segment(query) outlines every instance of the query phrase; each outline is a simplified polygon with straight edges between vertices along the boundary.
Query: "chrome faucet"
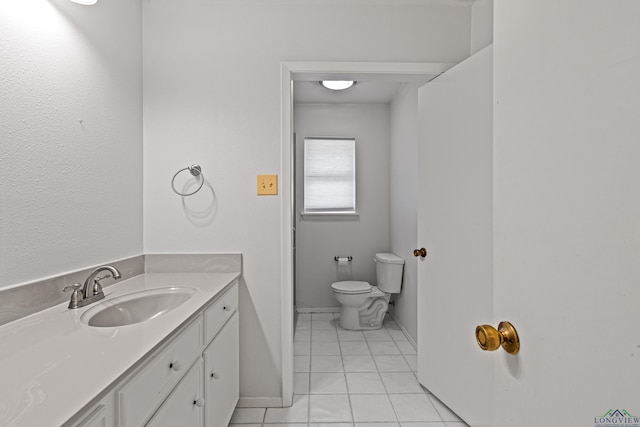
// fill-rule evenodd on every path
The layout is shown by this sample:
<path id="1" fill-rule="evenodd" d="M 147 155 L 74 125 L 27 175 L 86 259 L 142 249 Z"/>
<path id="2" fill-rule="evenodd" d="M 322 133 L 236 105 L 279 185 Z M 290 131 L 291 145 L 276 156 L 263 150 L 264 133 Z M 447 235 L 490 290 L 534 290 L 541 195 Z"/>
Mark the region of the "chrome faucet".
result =
<path id="1" fill-rule="evenodd" d="M 99 282 L 106 278 L 112 277 L 116 280 L 121 278 L 121 273 L 114 267 L 107 265 L 96 268 L 89 276 L 88 276 L 83 285 L 77 284 L 70 286 L 66 286 L 62 291 L 72 291 L 71 299 L 68 307 L 72 309 L 83 307 L 104 298 L 102 287 Z M 100 272 L 105 271 L 111 272 L 101 277 L 97 277 Z"/>

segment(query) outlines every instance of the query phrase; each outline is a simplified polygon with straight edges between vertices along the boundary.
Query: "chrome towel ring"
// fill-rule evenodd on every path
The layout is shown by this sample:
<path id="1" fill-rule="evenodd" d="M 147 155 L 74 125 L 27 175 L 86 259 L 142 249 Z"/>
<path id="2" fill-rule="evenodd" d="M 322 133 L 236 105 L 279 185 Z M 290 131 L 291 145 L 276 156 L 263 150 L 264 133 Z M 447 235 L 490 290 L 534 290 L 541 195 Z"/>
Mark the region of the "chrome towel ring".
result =
<path id="1" fill-rule="evenodd" d="M 172 178 L 171 183 L 172 188 L 175 193 L 181 196 L 190 196 L 198 192 L 202 187 L 204 183 L 204 176 L 201 169 L 200 165 L 195 164 L 179 170 Z M 175 187 L 175 180 L 178 175 L 182 172 L 188 170 L 192 176 L 196 177 L 200 176 L 200 184 L 197 189 L 192 192 L 188 193 L 180 193 Z"/>

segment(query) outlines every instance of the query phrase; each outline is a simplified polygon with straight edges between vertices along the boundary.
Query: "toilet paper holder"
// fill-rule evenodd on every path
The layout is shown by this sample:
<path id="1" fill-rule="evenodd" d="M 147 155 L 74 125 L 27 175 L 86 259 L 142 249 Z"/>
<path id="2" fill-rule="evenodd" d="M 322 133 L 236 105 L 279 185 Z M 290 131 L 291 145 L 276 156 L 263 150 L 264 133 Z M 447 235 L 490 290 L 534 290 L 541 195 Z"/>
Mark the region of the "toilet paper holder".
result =
<path id="1" fill-rule="evenodd" d="M 353 257 L 351 256 L 344 257 L 334 256 L 334 260 L 337 262 L 341 259 L 342 259 L 346 258 L 348 262 L 352 261 Z"/>

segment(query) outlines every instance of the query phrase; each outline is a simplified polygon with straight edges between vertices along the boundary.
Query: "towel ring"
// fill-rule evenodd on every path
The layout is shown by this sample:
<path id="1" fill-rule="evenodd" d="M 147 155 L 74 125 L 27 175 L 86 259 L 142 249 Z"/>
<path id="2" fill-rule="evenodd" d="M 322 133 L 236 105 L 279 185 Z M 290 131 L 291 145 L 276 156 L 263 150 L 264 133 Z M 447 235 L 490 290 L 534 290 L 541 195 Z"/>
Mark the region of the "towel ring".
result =
<path id="1" fill-rule="evenodd" d="M 202 187 L 204 183 L 204 176 L 201 169 L 200 165 L 195 164 L 179 170 L 173 177 L 171 181 L 171 185 L 174 192 L 179 195 L 184 197 L 186 196 L 190 196 L 198 192 Z M 192 176 L 196 177 L 201 176 L 201 180 L 200 184 L 197 189 L 192 192 L 188 193 L 180 193 L 175 187 L 175 180 L 178 175 L 182 172 L 188 170 Z"/>

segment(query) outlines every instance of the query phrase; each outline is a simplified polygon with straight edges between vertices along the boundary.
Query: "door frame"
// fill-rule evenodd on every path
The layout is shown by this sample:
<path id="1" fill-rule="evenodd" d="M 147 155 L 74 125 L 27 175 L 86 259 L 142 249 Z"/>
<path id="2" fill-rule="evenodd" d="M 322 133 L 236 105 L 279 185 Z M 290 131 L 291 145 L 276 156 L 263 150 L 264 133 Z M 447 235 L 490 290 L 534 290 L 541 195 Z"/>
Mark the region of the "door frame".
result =
<path id="1" fill-rule="evenodd" d="M 293 298 L 294 292 L 293 237 L 292 228 L 295 220 L 294 203 L 294 185 L 295 179 L 292 175 L 294 161 L 291 148 L 293 131 L 293 81 L 318 81 L 329 78 L 365 81 L 427 82 L 456 64 L 452 63 L 345 62 L 281 62 L 281 148 L 280 189 L 281 195 L 281 301 L 282 319 L 281 343 L 282 403 L 283 407 L 291 406 L 293 399 L 293 343 L 295 302 Z"/>

